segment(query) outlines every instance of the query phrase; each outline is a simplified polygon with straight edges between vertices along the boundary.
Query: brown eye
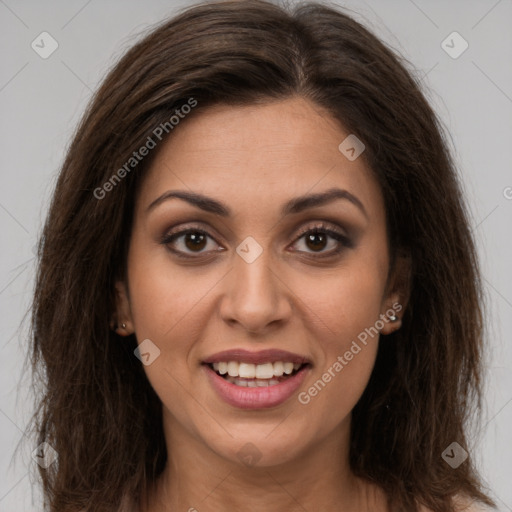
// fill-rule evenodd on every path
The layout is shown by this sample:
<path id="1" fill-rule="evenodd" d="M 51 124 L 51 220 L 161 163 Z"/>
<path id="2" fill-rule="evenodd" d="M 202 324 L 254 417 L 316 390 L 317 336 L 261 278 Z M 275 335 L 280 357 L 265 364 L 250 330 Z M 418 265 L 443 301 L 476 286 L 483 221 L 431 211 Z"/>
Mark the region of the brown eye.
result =
<path id="1" fill-rule="evenodd" d="M 323 224 L 312 227 L 306 228 L 297 240 L 296 245 L 300 241 L 304 240 L 303 244 L 307 250 L 297 250 L 307 254 L 313 254 L 317 253 L 319 257 L 327 257 L 335 255 L 341 252 L 346 248 L 350 248 L 354 246 L 353 242 L 344 234 L 333 229 L 328 228 Z"/>
<path id="2" fill-rule="evenodd" d="M 192 251 L 201 250 L 206 246 L 206 235 L 202 233 L 191 232 L 187 232 L 184 236 L 184 242 L 186 247 Z"/>
<path id="3" fill-rule="evenodd" d="M 214 249 L 208 251 L 204 249 L 208 246 L 208 239 L 214 240 L 207 232 L 196 228 L 192 229 L 189 228 L 178 232 L 166 234 L 162 239 L 161 243 L 178 256 L 186 258 L 189 257 L 193 258 L 192 253 L 199 255 L 214 251 Z"/>
<path id="4" fill-rule="evenodd" d="M 326 245 L 327 241 L 327 237 L 325 233 L 317 232 L 308 234 L 305 238 L 306 242 L 308 248 L 312 249 L 314 251 L 320 251 L 324 249 Z"/>

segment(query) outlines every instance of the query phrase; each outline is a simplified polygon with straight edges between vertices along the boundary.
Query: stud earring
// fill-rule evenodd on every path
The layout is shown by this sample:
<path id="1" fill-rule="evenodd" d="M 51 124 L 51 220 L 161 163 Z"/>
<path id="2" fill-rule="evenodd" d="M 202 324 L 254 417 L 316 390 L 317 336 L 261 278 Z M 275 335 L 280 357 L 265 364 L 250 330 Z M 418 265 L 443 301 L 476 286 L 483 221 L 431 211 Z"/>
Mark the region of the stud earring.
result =
<path id="1" fill-rule="evenodd" d="M 390 315 L 388 317 L 391 322 L 394 322 L 398 320 L 398 317 L 394 314 Z"/>
<path id="2" fill-rule="evenodd" d="M 122 323 L 121 326 L 124 330 L 126 328 L 126 324 L 124 323 Z"/>

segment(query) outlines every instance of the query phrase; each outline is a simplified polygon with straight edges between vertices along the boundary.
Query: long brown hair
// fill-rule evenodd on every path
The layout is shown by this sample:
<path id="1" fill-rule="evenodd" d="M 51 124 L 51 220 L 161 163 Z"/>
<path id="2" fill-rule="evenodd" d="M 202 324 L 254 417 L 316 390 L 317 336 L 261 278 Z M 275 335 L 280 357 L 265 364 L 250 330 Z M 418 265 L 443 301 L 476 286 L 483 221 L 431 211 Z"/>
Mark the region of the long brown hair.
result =
<path id="1" fill-rule="evenodd" d="M 481 406 L 482 336 L 481 290 L 476 254 L 456 172 L 439 121 L 420 90 L 419 82 L 399 57 L 360 24 L 337 9 L 315 3 L 301 4 L 290 10 L 261 0 L 231 1 L 195 5 L 155 28 L 121 58 L 94 96 L 78 128 L 62 166 L 40 242 L 38 271 L 32 310 L 32 361 L 36 385 L 44 389 L 34 420 L 40 442 L 46 441 L 58 452 L 58 461 L 41 472 L 46 505 L 49 511 L 109 511 L 119 509 L 124 498 L 141 499 L 164 468 L 168 456 L 164 442 L 161 405 L 134 353 L 137 339 L 122 340 L 109 326 L 114 309 L 114 281 L 124 274 L 136 193 L 157 149 L 115 181 L 113 177 L 161 124 L 192 99 L 198 103 L 191 116 L 214 104 L 247 104 L 299 95 L 324 108 L 367 145 L 364 157 L 380 183 L 385 200 L 391 250 L 409 254 L 412 262 L 411 294 L 401 328 L 380 344 L 375 367 L 366 390 L 353 411 L 350 464 L 354 473 L 383 487 L 393 510 L 416 512 L 420 502 L 436 512 L 451 512 L 453 496 L 461 494 L 494 506 L 484 490 L 471 457 L 454 470 L 441 456 L 452 441 L 467 448 L 465 428 Z"/>

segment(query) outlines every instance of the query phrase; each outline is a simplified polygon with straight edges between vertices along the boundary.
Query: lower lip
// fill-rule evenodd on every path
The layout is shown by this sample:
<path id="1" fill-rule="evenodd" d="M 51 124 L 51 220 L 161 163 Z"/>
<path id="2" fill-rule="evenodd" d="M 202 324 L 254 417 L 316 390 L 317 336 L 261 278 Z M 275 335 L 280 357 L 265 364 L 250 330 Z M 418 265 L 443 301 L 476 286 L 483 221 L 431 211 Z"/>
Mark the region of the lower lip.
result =
<path id="1" fill-rule="evenodd" d="M 292 396 L 301 385 L 310 369 L 309 365 L 304 366 L 299 372 L 276 385 L 252 388 L 238 386 L 229 382 L 219 375 L 207 365 L 202 364 L 213 387 L 222 400 L 235 407 L 243 409 L 258 409 L 274 407 L 280 405 Z"/>

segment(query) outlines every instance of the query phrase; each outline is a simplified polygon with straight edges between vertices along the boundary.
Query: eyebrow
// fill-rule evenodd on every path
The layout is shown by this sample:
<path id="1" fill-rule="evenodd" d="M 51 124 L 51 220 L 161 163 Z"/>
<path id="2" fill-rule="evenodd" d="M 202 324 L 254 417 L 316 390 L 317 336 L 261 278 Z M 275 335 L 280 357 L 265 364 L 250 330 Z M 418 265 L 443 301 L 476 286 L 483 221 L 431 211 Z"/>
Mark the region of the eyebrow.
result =
<path id="1" fill-rule="evenodd" d="M 336 188 L 332 188 L 323 192 L 314 194 L 300 196 L 287 201 L 283 206 L 281 210 L 281 215 L 284 216 L 292 214 L 297 214 L 307 209 L 320 206 L 325 205 L 339 199 L 347 200 L 354 205 L 368 218 L 367 212 L 363 204 L 356 196 L 344 189 Z M 161 204 L 173 198 L 181 199 L 202 210 L 211 213 L 224 217 L 230 217 L 233 211 L 226 205 L 210 197 L 194 192 L 178 190 L 171 190 L 166 192 L 154 200 L 146 209 L 146 214 Z"/>

